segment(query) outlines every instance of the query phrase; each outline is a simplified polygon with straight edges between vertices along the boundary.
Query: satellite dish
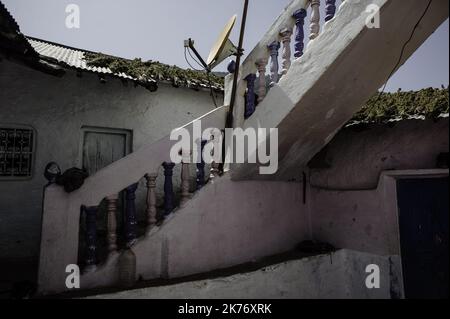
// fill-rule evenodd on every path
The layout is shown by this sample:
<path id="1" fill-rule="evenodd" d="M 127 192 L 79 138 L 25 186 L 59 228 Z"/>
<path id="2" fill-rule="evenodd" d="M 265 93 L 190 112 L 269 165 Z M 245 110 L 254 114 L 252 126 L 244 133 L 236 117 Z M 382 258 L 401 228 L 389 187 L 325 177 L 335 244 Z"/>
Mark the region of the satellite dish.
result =
<path id="1" fill-rule="evenodd" d="M 215 44 L 211 50 L 209 56 L 207 60 L 207 64 L 210 69 L 212 69 L 229 57 L 238 53 L 238 49 L 229 39 L 230 34 L 236 22 L 237 16 L 238 15 L 234 15 L 229 21 L 223 30 Z"/>

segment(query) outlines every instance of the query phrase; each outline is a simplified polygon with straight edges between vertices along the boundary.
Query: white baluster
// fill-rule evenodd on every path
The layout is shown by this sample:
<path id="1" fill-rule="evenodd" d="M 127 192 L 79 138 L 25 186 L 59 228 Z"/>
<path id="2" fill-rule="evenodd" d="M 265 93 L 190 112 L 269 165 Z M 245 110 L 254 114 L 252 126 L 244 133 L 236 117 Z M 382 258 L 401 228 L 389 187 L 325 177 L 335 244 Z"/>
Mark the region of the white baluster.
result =
<path id="1" fill-rule="evenodd" d="M 291 63 L 291 37 L 294 31 L 290 28 L 284 28 L 280 33 L 281 41 L 283 45 L 282 58 L 282 69 L 281 76 L 285 75 L 288 71 L 290 69 Z"/>
<path id="2" fill-rule="evenodd" d="M 117 251 L 117 207 L 119 196 L 117 195 L 113 195 L 106 198 L 107 206 L 107 232 L 108 252 L 111 254 Z"/>
<path id="3" fill-rule="evenodd" d="M 258 80 L 259 84 L 258 93 L 258 102 L 262 102 L 266 95 L 266 70 L 268 62 L 268 59 L 264 58 L 260 58 L 262 59 L 257 60 L 256 65 L 258 70 L 259 76 Z"/>
<path id="4" fill-rule="evenodd" d="M 210 180 L 214 180 L 216 178 L 220 176 L 220 168 L 219 170 L 220 164 L 213 161 L 211 165 L 210 176 Z"/>
<path id="5" fill-rule="evenodd" d="M 182 154 L 182 161 L 181 182 L 181 193 L 180 206 L 182 207 L 188 202 L 190 198 L 190 194 L 189 190 L 190 186 L 190 173 L 189 168 L 190 156 L 190 152 L 183 149 Z"/>
<path id="6" fill-rule="evenodd" d="M 273 87 L 279 80 L 279 61 L 278 63 L 279 52 L 280 46 L 281 48 L 280 42 L 276 41 L 273 41 L 268 47 L 270 53 L 271 61 L 271 65 L 270 69 L 271 75 L 271 81 L 270 86 Z"/>
<path id="7" fill-rule="evenodd" d="M 223 141 L 222 136 L 218 137 L 219 136 L 213 136 L 210 142 L 213 143 L 214 147 L 211 152 L 212 159 L 216 159 L 216 154 L 220 159 L 220 155 L 222 152 L 221 148 L 220 150 L 221 145 L 220 141 L 224 142 Z M 209 177 L 211 181 L 215 181 L 213 180 L 220 176 L 220 164 L 214 160 L 211 162 L 210 175 Z"/>
<path id="8" fill-rule="evenodd" d="M 146 201 L 147 207 L 146 213 L 147 217 L 147 233 L 150 232 L 153 227 L 157 222 L 156 215 L 157 215 L 156 202 L 156 181 L 158 174 L 154 173 L 156 174 L 148 174 L 145 176 L 147 183 L 146 185 L 147 189 L 147 203 Z"/>
<path id="9" fill-rule="evenodd" d="M 316 38 L 319 35 L 320 31 L 320 0 L 311 0 L 311 12 L 312 10 L 311 16 L 310 23 L 311 21 L 310 28 L 310 34 L 309 38 L 312 40 Z"/>

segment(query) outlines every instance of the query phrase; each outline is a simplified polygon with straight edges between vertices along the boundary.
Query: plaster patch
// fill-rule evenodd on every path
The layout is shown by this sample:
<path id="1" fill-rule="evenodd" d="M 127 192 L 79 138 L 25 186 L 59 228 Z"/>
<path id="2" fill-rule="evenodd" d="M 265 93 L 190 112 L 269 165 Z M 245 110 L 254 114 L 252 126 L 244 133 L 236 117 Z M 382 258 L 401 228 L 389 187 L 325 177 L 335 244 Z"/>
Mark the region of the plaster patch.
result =
<path id="1" fill-rule="evenodd" d="M 334 114 L 335 113 L 335 109 L 332 109 L 327 113 L 326 118 L 327 120 L 331 118 Z"/>

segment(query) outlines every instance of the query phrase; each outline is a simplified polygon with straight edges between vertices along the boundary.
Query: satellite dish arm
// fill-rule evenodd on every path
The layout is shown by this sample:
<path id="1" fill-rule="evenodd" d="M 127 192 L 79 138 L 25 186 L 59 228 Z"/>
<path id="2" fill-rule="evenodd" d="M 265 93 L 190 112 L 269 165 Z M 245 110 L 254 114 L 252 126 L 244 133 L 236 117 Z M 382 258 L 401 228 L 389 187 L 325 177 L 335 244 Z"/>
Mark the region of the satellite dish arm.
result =
<path id="1" fill-rule="evenodd" d="M 236 69 L 234 73 L 234 77 L 231 96 L 230 107 L 227 118 L 226 123 L 226 128 L 232 128 L 233 124 L 233 118 L 234 106 L 236 99 L 237 86 L 239 78 L 239 72 L 240 68 L 241 58 L 243 54 L 243 46 L 245 31 L 247 16 L 248 10 L 249 0 L 245 0 L 242 20 L 240 34 L 238 49 L 236 60 Z"/>
<path id="2" fill-rule="evenodd" d="M 195 50 L 194 41 L 191 39 L 189 39 L 189 47 L 193 52 L 199 60 L 199 61 L 205 69 L 207 73 L 210 73 L 211 71 L 210 67 L 208 66 L 196 49 Z"/>

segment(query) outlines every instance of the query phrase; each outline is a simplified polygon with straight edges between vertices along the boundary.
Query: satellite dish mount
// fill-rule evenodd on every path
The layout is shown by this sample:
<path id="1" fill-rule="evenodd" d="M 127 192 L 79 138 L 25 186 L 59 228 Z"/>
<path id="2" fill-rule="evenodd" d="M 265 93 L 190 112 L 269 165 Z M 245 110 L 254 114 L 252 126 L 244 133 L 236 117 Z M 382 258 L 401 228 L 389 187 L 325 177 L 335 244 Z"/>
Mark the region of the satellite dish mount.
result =
<path id="1" fill-rule="evenodd" d="M 233 113 L 239 76 L 239 72 L 241 57 L 243 54 L 243 46 L 249 1 L 250 0 L 244 0 L 244 7 L 238 48 L 228 39 L 236 22 L 237 16 L 235 15 L 231 18 L 225 27 L 211 50 L 206 63 L 204 60 L 195 48 L 194 42 L 191 38 L 185 41 L 185 48 L 189 48 L 195 55 L 199 61 L 199 63 L 203 66 L 207 73 L 209 73 L 218 65 L 230 56 L 236 56 L 234 76 L 230 105 L 226 125 L 227 128 L 231 128 L 233 123 Z"/>
<path id="2" fill-rule="evenodd" d="M 234 55 L 237 56 L 239 51 L 237 47 L 229 39 L 230 34 L 236 22 L 237 17 L 235 14 L 228 22 L 210 51 L 207 61 L 206 63 L 195 47 L 195 42 L 191 39 L 185 40 L 185 47 L 191 49 L 199 61 L 207 72 L 211 72 L 214 68 L 222 62 L 229 57 Z"/>

